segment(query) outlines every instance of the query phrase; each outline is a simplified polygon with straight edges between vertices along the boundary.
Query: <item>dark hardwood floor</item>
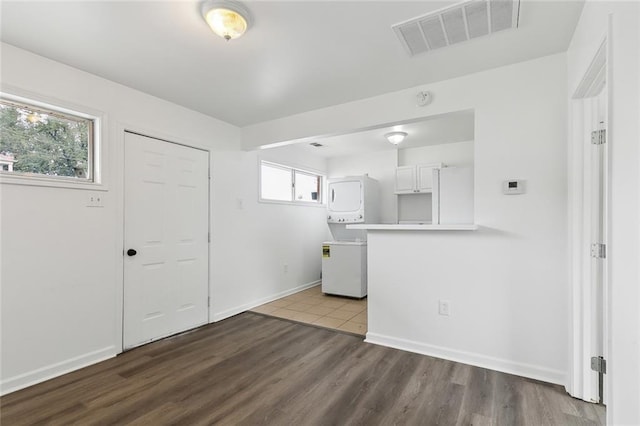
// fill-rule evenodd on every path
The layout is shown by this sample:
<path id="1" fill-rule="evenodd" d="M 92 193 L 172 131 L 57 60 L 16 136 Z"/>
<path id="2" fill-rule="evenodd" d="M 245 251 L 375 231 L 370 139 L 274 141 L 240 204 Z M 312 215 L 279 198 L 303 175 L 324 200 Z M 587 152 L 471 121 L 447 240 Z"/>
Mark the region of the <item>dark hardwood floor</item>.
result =
<path id="1" fill-rule="evenodd" d="M 604 408 L 571 398 L 560 387 L 480 368 L 364 343 L 360 337 L 245 312 L 233 318 L 127 352 L 115 358 L 0 398 L 1 425 L 59 424 L 144 425 L 178 424 L 183 425 L 217 424 L 230 425 L 597 425 L 604 424 Z"/>

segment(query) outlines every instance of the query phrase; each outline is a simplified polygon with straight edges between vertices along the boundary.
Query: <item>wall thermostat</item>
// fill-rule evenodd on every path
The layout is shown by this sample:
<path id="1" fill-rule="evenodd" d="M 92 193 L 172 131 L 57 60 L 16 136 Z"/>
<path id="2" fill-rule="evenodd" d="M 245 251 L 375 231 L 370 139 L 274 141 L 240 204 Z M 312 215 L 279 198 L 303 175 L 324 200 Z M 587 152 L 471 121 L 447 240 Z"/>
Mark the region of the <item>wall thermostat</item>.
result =
<path id="1" fill-rule="evenodd" d="M 503 183 L 503 193 L 506 195 L 512 195 L 521 194 L 525 193 L 525 180 L 510 179 L 512 180 L 505 180 Z"/>

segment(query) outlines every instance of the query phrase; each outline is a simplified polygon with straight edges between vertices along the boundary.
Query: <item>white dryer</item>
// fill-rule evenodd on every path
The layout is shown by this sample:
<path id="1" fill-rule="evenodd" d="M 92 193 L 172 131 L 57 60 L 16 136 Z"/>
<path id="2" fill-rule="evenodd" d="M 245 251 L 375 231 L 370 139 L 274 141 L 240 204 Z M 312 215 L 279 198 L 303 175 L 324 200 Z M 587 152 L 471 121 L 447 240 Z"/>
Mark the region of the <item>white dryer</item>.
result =
<path id="1" fill-rule="evenodd" d="M 379 219 L 379 195 L 378 182 L 367 176 L 355 176 L 349 177 L 329 179 L 328 184 L 327 221 L 330 224 L 376 223 Z"/>

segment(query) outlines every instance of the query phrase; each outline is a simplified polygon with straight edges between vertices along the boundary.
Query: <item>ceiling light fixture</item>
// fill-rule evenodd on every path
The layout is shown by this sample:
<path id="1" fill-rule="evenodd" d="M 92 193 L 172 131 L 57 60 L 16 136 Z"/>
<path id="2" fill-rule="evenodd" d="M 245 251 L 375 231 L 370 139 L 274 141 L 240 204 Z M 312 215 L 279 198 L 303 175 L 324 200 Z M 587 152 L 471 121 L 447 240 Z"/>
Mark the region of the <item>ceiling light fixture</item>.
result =
<path id="1" fill-rule="evenodd" d="M 207 0 L 202 3 L 201 10 L 203 17 L 214 33 L 220 36 L 226 40 L 234 39 L 243 35 L 252 24 L 252 18 L 248 9 L 239 2 L 227 0 Z"/>
<path id="2" fill-rule="evenodd" d="M 397 145 L 401 143 L 405 138 L 408 134 L 406 132 L 396 131 L 395 132 L 391 132 L 384 135 L 391 144 Z"/>

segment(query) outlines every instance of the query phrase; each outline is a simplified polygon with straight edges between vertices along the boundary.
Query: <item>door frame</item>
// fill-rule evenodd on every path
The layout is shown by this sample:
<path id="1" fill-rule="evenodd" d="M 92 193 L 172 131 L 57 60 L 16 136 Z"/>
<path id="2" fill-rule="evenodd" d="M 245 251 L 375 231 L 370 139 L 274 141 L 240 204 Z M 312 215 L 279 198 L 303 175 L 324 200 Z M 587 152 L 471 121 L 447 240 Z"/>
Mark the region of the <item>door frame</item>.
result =
<path id="1" fill-rule="evenodd" d="M 583 71 L 583 77 L 569 100 L 569 174 L 568 178 L 569 202 L 569 247 L 570 277 L 570 336 L 569 375 L 566 388 L 571 395 L 589 402 L 598 402 L 598 395 L 594 391 L 593 374 L 590 369 L 590 358 L 600 354 L 593 354 L 591 350 L 594 317 L 597 313 L 592 309 L 594 298 L 591 292 L 592 277 L 590 248 L 591 242 L 591 193 L 592 187 L 591 180 L 584 177 L 591 176 L 590 149 L 590 134 L 594 129 L 591 122 L 594 99 L 602 90 L 606 90 L 607 117 L 611 117 L 611 34 L 611 22 L 609 21 L 606 34 L 601 37 L 601 42 L 590 63 Z M 610 320 L 608 262 L 606 258 L 604 260 L 602 314 L 603 356 L 607 359 L 610 352 L 609 329 Z M 605 199 L 603 209 L 605 217 L 604 234 L 606 239 L 610 229 L 610 173 L 611 169 L 610 155 L 605 155 L 606 159 L 604 181 Z M 604 404 L 607 403 L 609 393 L 608 376 L 604 374 Z M 607 142 L 604 149 L 609 152 L 610 139 L 607 131 Z"/>
<path id="2" fill-rule="evenodd" d="M 113 179 L 120 196 L 115 198 L 116 204 L 116 223 L 121 232 L 115 252 L 117 263 L 117 283 L 115 291 L 115 300 L 116 318 L 114 342 L 118 354 L 124 352 L 124 263 L 125 241 L 124 227 L 125 215 L 125 169 L 124 165 L 125 157 L 125 141 L 126 133 L 131 133 L 174 144 L 207 152 L 208 156 L 208 198 L 207 202 L 208 210 L 208 230 L 210 237 L 212 233 L 212 209 L 211 205 L 212 197 L 211 192 L 212 188 L 211 181 L 212 170 L 211 150 L 192 140 L 187 140 L 176 135 L 164 134 L 155 130 L 124 122 L 115 123 L 115 132 L 118 136 L 118 142 L 114 148 L 114 159 L 118 160 L 117 170 Z M 211 237 L 208 244 L 207 269 L 208 283 L 208 297 L 210 302 L 212 297 L 211 290 Z M 211 303 L 208 303 L 207 316 L 207 323 L 212 323 Z"/>

